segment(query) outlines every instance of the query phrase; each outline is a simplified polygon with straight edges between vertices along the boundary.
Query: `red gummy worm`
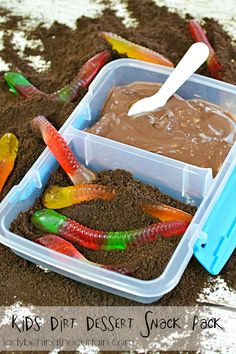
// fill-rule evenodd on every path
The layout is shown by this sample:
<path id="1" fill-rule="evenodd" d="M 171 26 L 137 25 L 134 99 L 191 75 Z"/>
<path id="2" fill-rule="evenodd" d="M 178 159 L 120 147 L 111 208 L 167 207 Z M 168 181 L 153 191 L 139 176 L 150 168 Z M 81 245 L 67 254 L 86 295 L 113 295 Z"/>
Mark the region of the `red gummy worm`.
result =
<path id="1" fill-rule="evenodd" d="M 223 66 L 222 65 L 218 60 L 215 51 L 211 45 L 204 31 L 204 30 L 199 23 L 195 20 L 190 20 L 188 24 L 188 28 L 193 38 L 196 42 L 201 42 L 205 43 L 208 47 L 210 52 L 207 62 L 208 68 L 212 76 L 213 77 L 219 79 L 222 77 L 220 70 L 222 70 Z"/>
<path id="2" fill-rule="evenodd" d="M 33 127 L 39 130 L 42 136 L 44 141 L 55 157 L 60 165 L 65 171 L 68 175 L 74 184 L 87 183 L 91 182 L 95 177 L 94 173 L 85 167 L 86 166 L 81 165 L 73 153 L 64 139 L 51 124 L 44 116 L 36 116 L 32 121 Z"/>
<path id="3" fill-rule="evenodd" d="M 189 224 L 187 221 L 171 221 L 155 223 L 151 225 L 139 229 L 124 231 L 102 231 L 94 230 L 82 225 L 79 223 L 60 214 L 54 210 L 50 209 L 43 209 L 35 212 L 32 217 L 31 220 L 34 226 L 42 231 L 56 234 L 76 244 L 92 249 L 102 250 L 121 249 L 125 249 L 128 247 L 135 245 L 155 241 L 158 235 L 165 237 L 169 237 L 183 234 L 186 230 Z"/>
<path id="4" fill-rule="evenodd" d="M 97 74 L 98 72 L 104 65 L 106 63 L 111 59 L 111 54 L 108 50 L 104 50 L 94 56 L 85 63 L 80 70 L 79 74 L 77 76 L 74 80 L 75 81 L 79 81 L 81 86 L 85 88 L 89 85 Z"/>
<path id="5" fill-rule="evenodd" d="M 118 249 L 125 249 L 128 247 L 155 241 L 158 235 L 165 237 L 169 237 L 181 235 L 185 232 L 189 224 L 188 222 L 182 221 L 172 221 L 156 223 L 140 229 L 125 231 L 120 231 L 108 232 L 93 230 L 70 219 L 67 219 L 59 229 L 59 235 L 70 241 L 91 249 L 103 250 Z"/>
<path id="6" fill-rule="evenodd" d="M 47 234 L 33 241 L 47 248 L 51 249 L 55 251 L 73 258 L 79 259 L 80 260 L 97 266 L 108 270 L 115 271 L 122 274 L 129 274 L 133 273 L 136 269 L 134 268 L 132 269 L 128 267 L 123 266 L 109 265 L 98 264 L 88 260 L 69 242 L 62 238 L 53 234 Z"/>

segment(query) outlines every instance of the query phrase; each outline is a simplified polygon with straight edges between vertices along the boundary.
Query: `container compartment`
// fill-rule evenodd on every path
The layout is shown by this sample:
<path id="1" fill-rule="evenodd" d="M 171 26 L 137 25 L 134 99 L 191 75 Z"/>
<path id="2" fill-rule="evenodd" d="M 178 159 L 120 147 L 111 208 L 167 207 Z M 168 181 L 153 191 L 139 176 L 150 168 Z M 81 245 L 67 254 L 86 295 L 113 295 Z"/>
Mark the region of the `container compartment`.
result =
<path id="1" fill-rule="evenodd" d="M 44 266 L 78 281 L 94 286 L 107 291 L 146 303 L 157 300 L 174 287 L 178 282 L 193 252 L 193 246 L 192 232 L 194 224 L 190 226 L 181 240 L 163 274 L 157 279 L 146 281 L 133 278 L 85 264 L 74 260 L 66 256 L 61 255 L 51 250 L 46 249 L 22 237 L 12 233 L 9 229 L 11 223 L 20 212 L 28 209 L 42 193 L 52 171 L 59 166 L 50 152 L 46 149 L 19 185 L 14 187 L 2 203 L 0 210 L 0 235 L 0 242 L 10 247 L 19 255 L 33 262 Z M 71 127 L 64 136 L 79 159 L 92 169 L 99 171 L 105 169 L 114 169 L 121 168 L 131 172 L 135 178 L 155 186 L 174 197 L 183 200 L 187 192 L 189 198 L 197 205 L 202 200 L 211 180 L 209 170 L 198 169 L 198 173 L 186 164 L 176 161 L 167 161 L 164 157 L 111 141 L 106 141 L 97 136 L 78 131 Z"/>
<path id="2" fill-rule="evenodd" d="M 163 83 L 171 73 L 173 69 L 157 65 L 131 59 L 118 59 L 108 64 L 102 69 L 89 87 L 89 91 L 65 124 L 65 128 L 71 124 L 76 128 L 82 130 L 91 127 L 94 123 L 98 121 L 101 111 L 111 89 L 115 86 L 127 85 L 135 81 L 159 82 Z M 236 89 L 234 85 L 226 83 L 213 79 L 194 74 L 182 86 L 176 93 L 185 99 L 202 99 L 218 105 L 236 115 Z"/>

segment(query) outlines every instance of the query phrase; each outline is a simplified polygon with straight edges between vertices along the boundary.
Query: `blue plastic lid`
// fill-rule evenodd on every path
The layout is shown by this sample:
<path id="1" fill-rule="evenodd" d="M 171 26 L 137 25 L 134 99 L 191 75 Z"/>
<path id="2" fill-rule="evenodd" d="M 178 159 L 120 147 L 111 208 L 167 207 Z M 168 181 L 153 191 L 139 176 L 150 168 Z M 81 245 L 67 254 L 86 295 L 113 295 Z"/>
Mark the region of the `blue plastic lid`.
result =
<path id="1" fill-rule="evenodd" d="M 236 247 L 236 167 L 234 167 L 228 178 L 222 180 L 220 184 L 221 190 L 216 197 L 216 201 L 214 203 L 209 209 L 209 214 L 202 228 L 202 231 L 200 237 L 194 245 L 194 255 L 210 274 L 216 275 L 220 272 L 232 254 Z"/>

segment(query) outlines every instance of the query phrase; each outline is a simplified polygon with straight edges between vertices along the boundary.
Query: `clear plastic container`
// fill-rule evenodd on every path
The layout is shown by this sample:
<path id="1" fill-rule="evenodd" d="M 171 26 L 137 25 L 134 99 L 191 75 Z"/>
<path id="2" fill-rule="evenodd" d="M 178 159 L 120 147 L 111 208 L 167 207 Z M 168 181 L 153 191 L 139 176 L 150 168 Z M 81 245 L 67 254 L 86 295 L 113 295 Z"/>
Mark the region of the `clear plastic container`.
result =
<path id="1" fill-rule="evenodd" d="M 27 210 L 41 194 L 52 171 L 58 167 L 57 162 L 48 149 L 45 150 L 19 184 L 12 189 L 0 205 L 0 242 L 9 247 L 17 254 L 37 264 L 76 280 L 109 292 L 145 303 L 150 303 L 156 301 L 175 287 L 178 283 L 194 251 L 199 260 L 208 270 L 214 274 L 223 266 L 235 248 L 232 237 L 234 231 L 235 217 L 233 212 L 227 213 L 228 217 L 224 231 L 220 227 L 219 237 L 214 237 L 219 219 L 219 212 L 224 213 L 225 207 L 231 194 L 227 185 L 236 193 L 236 189 L 233 185 L 233 178 L 236 171 L 235 167 L 236 157 L 236 144 L 232 149 L 217 176 L 213 181 L 211 169 L 206 169 L 194 166 L 101 137 L 89 134 L 80 130 L 90 125 L 98 119 L 101 109 L 109 91 L 113 86 L 126 84 L 139 80 L 157 82 L 163 82 L 169 74 L 171 69 L 134 60 L 126 59 L 120 59 L 109 64 L 104 67 L 90 86 L 89 91 L 61 129 L 61 132 L 81 162 L 90 168 L 96 170 L 121 168 L 130 171 L 137 179 L 157 187 L 162 191 L 182 201 L 193 203 L 199 207 L 197 212 L 161 276 L 155 279 L 148 281 L 141 280 L 126 276 L 90 265 L 63 255 L 41 246 L 13 233 L 9 229 L 11 223 L 21 211 Z M 199 97 L 220 105 L 236 114 L 236 87 L 214 80 L 193 75 L 178 93 L 186 98 Z M 222 239 L 223 232 L 227 235 Z"/>

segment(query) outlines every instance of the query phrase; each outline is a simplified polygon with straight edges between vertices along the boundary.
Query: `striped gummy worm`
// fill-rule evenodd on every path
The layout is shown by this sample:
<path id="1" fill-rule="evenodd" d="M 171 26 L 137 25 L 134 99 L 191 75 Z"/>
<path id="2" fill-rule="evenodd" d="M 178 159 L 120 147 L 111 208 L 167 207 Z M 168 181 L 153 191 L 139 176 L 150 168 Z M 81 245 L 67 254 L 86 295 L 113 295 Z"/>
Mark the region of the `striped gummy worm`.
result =
<path id="1" fill-rule="evenodd" d="M 107 32 L 100 32 L 99 35 L 103 38 L 110 44 L 112 45 L 112 49 L 117 51 L 118 53 L 122 54 L 126 54 L 128 57 L 157 64 L 172 67 L 174 66 L 173 63 L 162 55 L 150 49 L 134 43 L 127 40 L 113 33 Z"/>
<path id="2" fill-rule="evenodd" d="M 178 221 L 160 222 L 138 229 L 126 231 L 109 231 L 107 232 L 94 230 L 80 224 L 66 217 L 51 209 L 42 209 L 34 213 L 31 220 L 35 227 L 45 232 L 56 234 L 71 242 L 91 249 L 102 250 L 106 250 L 119 249 L 124 250 L 128 247 L 155 241 L 158 235 L 165 237 L 171 237 L 177 235 L 182 235 L 186 230 L 189 224 L 187 221 Z"/>
<path id="3" fill-rule="evenodd" d="M 73 153 L 64 139 L 44 116 L 38 116 L 33 119 L 31 123 L 33 127 L 40 132 L 42 136 L 45 143 L 51 151 L 57 160 L 60 165 L 68 175 L 74 184 L 88 183 L 95 179 L 95 174 L 84 166 L 80 164 L 76 157 Z"/>
<path id="4" fill-rule="evenodd" d="M 179 209 L 161 203 L 156 205 L 146 204 L 142 205 L 141 207 L 144 212 L 150 215 L 163 221 L 180 220 L 184 221 L 191 222 L 191 221 L 193 217 L 192 215 Z"/>
<path id="5" fill-rule="evenodd" d="M 45 207 L 53 209 L 57 209 L 66 207 L 86 201 L 97 199 L 110 200 L 115 197 L 115 191 L 110 188 L 111 187 L 101 185 L 93 184 L 83 184 L 79 185 L 71 186 L 68 187 L 52 186 L 47 189 L 43 196 L 42 200 Z"/>
<path id="6" fill-rule="evenodd" d="M 7 179 L 12 171 L 14 166 L 15 160 L 17 156 L 19 144 L 18 140 L 14 134 L 10 133 L 6 133 L 1 137 L 0 142 L 0 192 L 1 192 L 4 186 Z"/>
<path id="7" fill-rule="evenodd" d="M 207 61 L 208 68 L 213 78 L 220 79 L 222 78 L 222 74 L 220 72 L 223 68 L 222 64 L 218 61 L 215 51 L 210 43 L 204 30 L 199 23 L 195 20 L 189 20 L 188 25 L 188 29 L 191 34 L 193 38 L 196 42 L 201 42 L 205 43 L 208 47 L 210 52 Z"/>
<path id="8" fill-rule="evenodd" d="M 61 103 L 70 102 L 76 99 L 80 92 L 81 88 L 87 88 L 99 71 L 111 58 L 111 54 L 108 50 L 104 50 L 91 58 L 83 65 L 76 76 L 71 83 L 67 85 L 61 89 L 51 94 L 48 94 L 42 91 L 37 88 L 20 73 L 14 72 L 8 72 L 4 74 L 4 78 L 10 88 L 10 91 L 21 96 L 21 97 L 26 99 L 32 96 L 37 95 L 41 95 L 45 96 L 54 101 L 61 102 Z"/>
<path id="9" fill-rule="evenodd" d="M 71 243 L 60 237 L 53 234 L 47 234 L 33 241 L 47 248 L 51 249 L 55 251 L 73 258 L 75 258 L 92 265 L 94 265 L 98 267 L 118 272 L 122 274 L 130 274 L 136 270 L 124 266 L 108 265 L 99 264 L 94 262 L 90 261 L 81 254 Z"/>

